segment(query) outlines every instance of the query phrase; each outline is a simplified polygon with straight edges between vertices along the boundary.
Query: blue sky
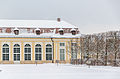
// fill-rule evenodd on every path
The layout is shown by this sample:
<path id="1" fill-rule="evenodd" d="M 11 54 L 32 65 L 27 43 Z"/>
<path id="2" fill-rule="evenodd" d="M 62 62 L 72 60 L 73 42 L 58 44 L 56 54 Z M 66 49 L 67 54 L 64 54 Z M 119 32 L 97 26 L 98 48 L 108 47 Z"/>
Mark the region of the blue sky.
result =
<path id="1" fill-rule="evenodd" d="M 120 0 L 0 0 L 0 19 L 34 19 L 45 20 L 43 19 L 52 20 L 56 20 L 56 18 L 60 17 L 61 19 L 69 22 L 79 27 L 81 32 L 81 33 L 88 34 L 108 31 L 113 30 L 119 30 L 120 28 Z"/>

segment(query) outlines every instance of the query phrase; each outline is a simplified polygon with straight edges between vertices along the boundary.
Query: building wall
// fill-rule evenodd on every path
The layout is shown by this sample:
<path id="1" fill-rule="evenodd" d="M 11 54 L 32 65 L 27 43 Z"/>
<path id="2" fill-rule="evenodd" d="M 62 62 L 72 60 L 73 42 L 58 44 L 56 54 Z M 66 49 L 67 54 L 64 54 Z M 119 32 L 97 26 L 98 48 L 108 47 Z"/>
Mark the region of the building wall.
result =
<path id="1" fill-rule="evenodd" d="M 65 61 L 58 61 L 61 63 L 70 63 L 71 58 L 70 51 L 71 46 L 70 43 L 71 40 L 75 40 L 76 39 L 72 39 L 66 38 L 67 39 L 63 38 L 65 39 L 59 38 L 54 38 L 54 40 L 53 38 L 54 44 L 50 38 L 9 38 L 5 37 L 7 38 L 0 38 L 0 63 L 7 64 L 19 63 L 24 64 L 28 64 L 43 63 L 52 63 L 52 61 L 50 60 L 46 60 L 46 44 L 52 44 L 53 47 L 54 45 L 54 51 L 53 49 L 54 53 L 54 57 L 53 55 L 54 59 L 54 63 L 57 61 L 55 60 L 60 60 L 60 53 L 59 49 L 61 48 L 60 46 L 60 42 L 65 43 L 65 47 L 62 48 L 65 48 Z M 14 62 L 13 57 L 14 59 L 13 52 L 13 48 L 14 44 L 19 44 L 20 46 L 20 62 Z M 32 52 L 31 60 L 29 61 L 27 60 L 26 62 L 24 59 L 24 45 L 26 44 L 30 44 L 31 46 L 31 54 Z M 3 44 L 8 44 L 10 49 L 9 50 L 9 56 L 10 54 L 9 58 L 9 61 L 3 61 L 2 56 L 2 48 Z M 42 46 L 42 60 L 38 61 L 35 61 L 35 45 L 37 44 L 41 44 Z M 78 58 L 80 57 L 78 54 Z"/>

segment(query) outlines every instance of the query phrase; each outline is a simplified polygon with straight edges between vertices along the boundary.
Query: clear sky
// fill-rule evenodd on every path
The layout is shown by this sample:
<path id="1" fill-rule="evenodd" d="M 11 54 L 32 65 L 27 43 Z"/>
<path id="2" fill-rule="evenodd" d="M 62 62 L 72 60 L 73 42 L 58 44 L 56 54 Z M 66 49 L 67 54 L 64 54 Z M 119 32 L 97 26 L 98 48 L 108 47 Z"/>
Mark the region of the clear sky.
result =
<path id="1" fill-rule="evenodd" d="M 113 30 L 120 30 L 120 0 L 0 0 L 0 19 L 28 19 L 51 20 L 56 20 L 56 18 L 60 17 L 61 19 L 69 22 L 79 27 L 81 32 L 82 33 L 86 34 L 91 33 L 95 33 L 108 31 Z"/>

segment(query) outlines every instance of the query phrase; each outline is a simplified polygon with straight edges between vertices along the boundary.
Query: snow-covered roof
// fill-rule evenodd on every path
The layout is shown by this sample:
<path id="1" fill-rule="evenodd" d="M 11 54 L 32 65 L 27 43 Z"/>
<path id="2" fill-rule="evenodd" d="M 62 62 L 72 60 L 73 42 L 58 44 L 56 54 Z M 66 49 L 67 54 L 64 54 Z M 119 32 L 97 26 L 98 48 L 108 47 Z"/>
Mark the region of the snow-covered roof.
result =
<path id="1" fill-rule="evenodd" d="M 63 31 L 63 29 L 61 28 L 57 31 Z"/>
<path id="2" fill-rule="evenodd" d="M 69 31 L 75 31 L 77 30 L 73 28 Z"/>
<path id="3" fill-rule="evenodd" d="M 38 28 L 34 29 L 37 30 L 41 30 Z"/>
<path id="4" fill-rule="evenodd" d="M 14 29 L 15 30 L 19 30 L 16 26 Z"/>
<path id="5" fill-rule="evenodd" d="M 39 35 L 37 35 L 34 33 L 22 33 L 18 35 L 16 35 L 13 33 L 7 34 L 9 33 L 0 33 L 0 38 L 16 38 L 14 37 L 19 38 L 77 38 L 81 37 L 81 34 L 72 35 L 71 33 L 65 33 L 64 35 L 60 35 L 58 32 L 58 34 L 50 33 L 43 33 Z"/>
<path id="6" fill-rule="evenodd" d="M 23 27 L 28 28 L 26 27 L 31 28 L 79 28 L 71 24 L 64 21 L 57 22 L 59 21 L 55 20 L 0 20 L 0 27 Z"/>

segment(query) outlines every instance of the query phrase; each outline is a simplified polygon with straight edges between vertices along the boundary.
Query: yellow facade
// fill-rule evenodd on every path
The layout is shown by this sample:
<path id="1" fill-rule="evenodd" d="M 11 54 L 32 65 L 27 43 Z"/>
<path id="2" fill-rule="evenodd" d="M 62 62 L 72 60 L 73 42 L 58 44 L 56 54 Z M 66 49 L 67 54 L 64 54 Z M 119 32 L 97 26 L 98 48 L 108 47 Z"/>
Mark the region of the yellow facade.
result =
<path id="1" fill-rule="evenodd" d="M 71 40 L 75 40 L 75 37 L 74 39 L 70 38 L 53 38 L 53 41 L 55 42 L 52 42 L 51 38 L 0 38 L 0 49 L 1 47 L 0 52 L 0 63 L 7 64 L 12 64 L 16 63 L 27 64 L 44 63 L 53 63 L 51 62 L 55 63 L 57 61 L 55 60 L 60 60 L 60 53 L 59 48 L 60 50 L 60 44 L 61 42 L 65 43 L 65 47 L 64 47 L 66 52 L 65 53 L 65 60 L 63 61 L 58 61 L 61 63 L 70 63 L 71 57 L 70 48 L 71 44 L 70 46 L 71 43 L 70 42 Z M 38 42 L 39 43 L 42 45 L 42 60 L 38 61 L 35 61 L 35 46 Z M 3 54 L 2 49 L 2 45 L 6 43 L 9 44 L 9 49 L 10 47 L 9 53 L 10 57 L 9 55 L 9 61 L 3 61 L 2 56 Z M 14 47 L 13 49 L 14 44 L 16 44 L 19 43 L 20 45 L 20 60 L 19 62 L 15 62 L 14 60 L 13 51 Z M 53 53 L 54 57 L 53 55 L 53 61 L 51 60 L 46 60 L 46 44 L 52 44 L 53 47 L 54 45 L 53 49 L 54 47 Z M 23 58 L 25 58 L 24 55 L 24 50 L 25 52 L 24 47 L 24 45 L 27 44 L 28 42 L 31 46 L 31 50 L 32 48 L 31 53 L 31 59 L 29 62 L 27 59 L 27 61 Z M 79 60 L 80 57 L 80 54 L 77 56 Z"/>

